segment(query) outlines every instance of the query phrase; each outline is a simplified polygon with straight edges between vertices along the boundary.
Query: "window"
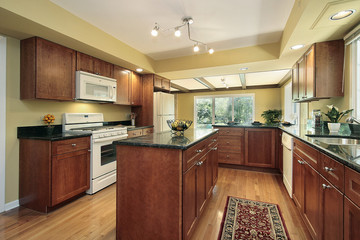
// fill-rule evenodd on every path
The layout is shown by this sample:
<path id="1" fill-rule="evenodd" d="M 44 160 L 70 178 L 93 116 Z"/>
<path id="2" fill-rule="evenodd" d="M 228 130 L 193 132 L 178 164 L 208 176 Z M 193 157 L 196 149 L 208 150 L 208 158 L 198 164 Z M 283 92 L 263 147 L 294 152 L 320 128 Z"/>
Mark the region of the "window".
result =
<path id="1" fill-rule="evenodd" d="M 283 120 L 289 122 L 293 124 L 297 124 L 299 120 L 299 110 L 300 106 L 299 103 L 293 103 L 292 100 L 292 84 L 291 82 L 284 86 L 284 107 Z"/>
<path id="2" fill-rule="evenodd" d="M 195 97 L 194 102 L 194 107 L 195 115 L 194 113 L 195 125 L 196 128 L 211 128 L 213 124 L 225 124 L 230 121 L 234 121 L 238 123 L 249 123 L 253 122 L 254 118 L 255 111 L 254 106 L 254 94 L 243 94 L 239 95 L 213 96 L 207 96 Z"/>

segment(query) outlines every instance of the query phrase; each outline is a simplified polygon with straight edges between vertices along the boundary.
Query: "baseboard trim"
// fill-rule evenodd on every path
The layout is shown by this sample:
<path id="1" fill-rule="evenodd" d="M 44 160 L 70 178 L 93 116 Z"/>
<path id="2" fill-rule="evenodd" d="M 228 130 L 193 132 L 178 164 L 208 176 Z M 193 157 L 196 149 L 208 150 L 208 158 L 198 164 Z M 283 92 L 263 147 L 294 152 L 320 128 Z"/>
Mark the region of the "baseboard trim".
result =
<path id="1" fill-rule="evenodd" d="M 19 200 L 16 200 L 5 204 L 5 211 L 8 211 L 17 207 L 19 207 Z"/>

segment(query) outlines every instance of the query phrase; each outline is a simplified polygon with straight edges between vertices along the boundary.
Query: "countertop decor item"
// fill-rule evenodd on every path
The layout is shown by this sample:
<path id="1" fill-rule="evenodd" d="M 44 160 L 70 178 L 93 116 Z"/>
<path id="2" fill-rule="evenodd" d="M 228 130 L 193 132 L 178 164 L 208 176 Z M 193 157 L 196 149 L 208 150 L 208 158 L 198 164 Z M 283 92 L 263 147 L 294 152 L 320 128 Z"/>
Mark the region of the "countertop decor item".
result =
<path id="1" fill-rule="evenodd" d="M 329 109 L 327 113 L 322 113 L 326 116 L 327 116 L 330 121 L 327 125 L 330 132 L 338 132 L 340 128 L 341 124 L 339 122 L 343 116 L 344 116 L 353 111 L 353 109 L 350 109 L 345 111 L 339 112 L 339 110 L 336 106 L 332 105 L 327 105 L 327 106 Z"/>
<path id="2" fill-rule="evenodd" d="M 179 135 L 183 135 L 184 131 L 188 129 L 191 125 L 192 124 L 192 120 L 181 120 L 178 119 L 174 120 L 167 120 L 167 123 L 173 134 Z"/>
<path id="3" fill-rule="evenodd" d="M 46 133 L 47 135 L 51 135 L 53 132 L 54 128 L 55 127 L 50 125 L 55 122 L 55 116 L 51 114 L 46 114 L 42 119 L 43 122 L 47 125 L 46 129 Z"/>
<path id="4" fill-rule="evenodd" d="M 284 240 L 289 239 L 287 230 L 282 218 L 278 205 L 270 203 L 248 200 L 229 196 L 227 200 L 227 204 L 225 208 L 222 224 L 220 228 L 219 237 L 218 239 L 223 240 L 250 239 L 282 239 Z"/>
<path id="5" fill-rule="evenodd" d="M 261 115 L 265 120 L 266 125 L 267 124 L 271 124 L 280 122 L 281 117 L 282 115 L 282 111 L 280 110 L 275 109 L 273 110 L 269 109 L 271 110 L 264 111 Z"/>
<path id="6" fill-rule="evenodd" d="M 133 112 L 132 111 L 130 115 L 131 121 L 131 125 L 134 126 L 135 126 L 135 121 L 137 114 Z"/>

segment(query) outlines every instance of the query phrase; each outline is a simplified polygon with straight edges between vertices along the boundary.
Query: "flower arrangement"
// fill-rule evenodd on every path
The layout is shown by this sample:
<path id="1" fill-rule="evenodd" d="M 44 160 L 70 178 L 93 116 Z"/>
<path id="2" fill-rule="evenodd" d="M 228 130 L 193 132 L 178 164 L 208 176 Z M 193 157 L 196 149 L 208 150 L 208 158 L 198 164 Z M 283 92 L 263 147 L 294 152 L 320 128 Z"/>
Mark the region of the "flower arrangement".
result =
<path id="1" fill-rule="evenodd" d="M 51 124 L 54 123 L 55 119 L 54 115 L 50 114 L 46 114 L 43 118 L 42 120 L 44 123 L 44 124 L 48 125 L 49 128 Z"/>
<path id="2" fill-rule="evenodd" d="M 327 113 L 325 113 L 323 112 L 324 115 L 327 116 L 331 123 L 338 123 L 341 119 L 343 117 L 349 113 L 353 111 L 353 109 L 348 110 L 340 112 L 339 113 L 339 109 L 336 106 L 332 105 L 327 105 L 327 106 L 329 109 Z"/>

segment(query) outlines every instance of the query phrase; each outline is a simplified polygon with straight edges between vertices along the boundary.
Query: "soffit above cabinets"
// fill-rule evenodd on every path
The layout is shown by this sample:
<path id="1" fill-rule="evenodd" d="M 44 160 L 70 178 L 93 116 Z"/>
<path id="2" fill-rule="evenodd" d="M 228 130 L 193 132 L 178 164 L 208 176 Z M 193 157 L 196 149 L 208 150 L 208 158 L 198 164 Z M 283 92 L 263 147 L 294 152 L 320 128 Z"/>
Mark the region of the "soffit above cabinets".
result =
<path id="1" fill-rule="evenodd" d="M 203 91 L 206 90 L 208 91 L 241 89 L 261 87 L 268 86 L 274 87 L 275 86 L 279 86 L 280 82 L 288 75 L 291 70 L 287 69 L 283 70 L 263 72 L 249 73 L 243 74 L 243 80 L 245 84 L 244 87 L 242 84 L 240 74 L 230 75 L 217 76 L 213 76 L 191 79 L 185 79 L 171 80 L 171 82 L 177 85 L 190 91 L 195 91 L 199 90 Z M 201 80 L 206 84 L 201 84 Z M 212 86 L 216 89 L 211 89 Z"/>

